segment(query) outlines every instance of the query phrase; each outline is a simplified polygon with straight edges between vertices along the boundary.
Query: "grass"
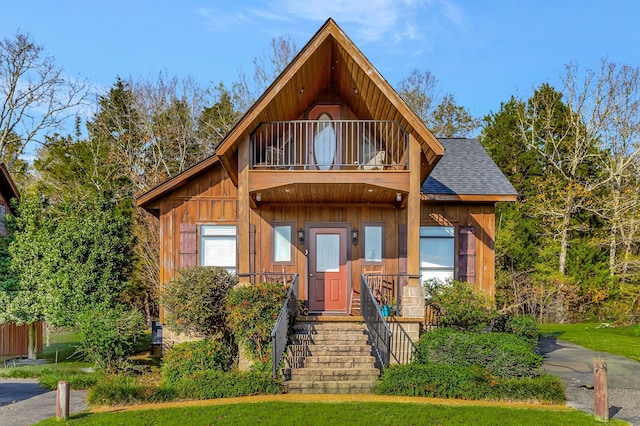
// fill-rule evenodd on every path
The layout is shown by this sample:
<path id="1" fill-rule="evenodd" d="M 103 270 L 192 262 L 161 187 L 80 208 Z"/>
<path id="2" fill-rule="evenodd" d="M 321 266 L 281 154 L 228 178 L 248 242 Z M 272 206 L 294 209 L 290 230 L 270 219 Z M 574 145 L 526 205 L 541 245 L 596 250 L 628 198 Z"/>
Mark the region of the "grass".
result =
<path id="1" fill-rule="evenodd" d="M 640 325 L 617 327 L 599 323 L 582 323 L 580 324 L 546 324 L 540 326 L 540 332 L 544 335 L 553 337 L 591 349 L 610 353 L 623 356 L 640 362 Z"/>
<path id="2" fill-rule="evenodd" d="M 86 413 L 74 416 L 68 422 L 59 422 L 54 419 L 45 420 L 37 425 L 59 425 L 63 424 L 76 425 L 181 425 L 255 425 L 367 425 L 430 424 L 453 425 L 465 424 L 484 425 L 495 425 L 498 418 L 501 425 L 520 425 L 524 424 L 549 425 L 596 425 L 601 423 L 596 422 L 591 415 L 571 409 L 546 408 L 507 408 L 492 406 L 460 406 L 419 403 L 375 402 L 281 402 L 233 403 L 232 404 L 102 413 Z"/>

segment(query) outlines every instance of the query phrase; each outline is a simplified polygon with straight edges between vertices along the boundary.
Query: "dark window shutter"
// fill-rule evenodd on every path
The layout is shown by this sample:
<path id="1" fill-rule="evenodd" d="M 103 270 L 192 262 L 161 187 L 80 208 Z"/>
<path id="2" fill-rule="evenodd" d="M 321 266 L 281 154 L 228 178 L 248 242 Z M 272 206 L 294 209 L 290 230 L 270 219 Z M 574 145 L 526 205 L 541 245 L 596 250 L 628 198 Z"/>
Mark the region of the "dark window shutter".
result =
<path id="1" fill-rule="evenodd" d="M 179 265 L 180 268 L 188 268 L 197 266 L 197 224 L 182 223 L 180 226 L 180 242 Z"/>
<path id="2" fill-rule="evenodd" d="M 471 283 L 475 283 L 476 276 L 475 265 L 475 259 L 476 255 L 475 248 L 476 243 L 475 228 L 472 226 L 461 226 L 459 229 L 459 242 L 458 265 L 458 281 L 465 281 Z"/>

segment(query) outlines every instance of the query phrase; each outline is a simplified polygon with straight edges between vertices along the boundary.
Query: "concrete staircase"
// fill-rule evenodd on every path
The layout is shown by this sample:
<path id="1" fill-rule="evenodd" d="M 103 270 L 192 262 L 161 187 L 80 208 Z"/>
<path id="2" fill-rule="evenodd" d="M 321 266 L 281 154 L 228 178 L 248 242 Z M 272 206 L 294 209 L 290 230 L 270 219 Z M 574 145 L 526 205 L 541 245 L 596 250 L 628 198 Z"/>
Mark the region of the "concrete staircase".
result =
<path id="1" fill-rule="evenodd" d="M 287 369 L 284 371 L 290 393 L 338 393 L 347 394 L 372 392 L 379 374 L 376 363 L 364 324 L 357 322 L 319 321 L 297 321 L 290 339 L 287 356 Z"/>

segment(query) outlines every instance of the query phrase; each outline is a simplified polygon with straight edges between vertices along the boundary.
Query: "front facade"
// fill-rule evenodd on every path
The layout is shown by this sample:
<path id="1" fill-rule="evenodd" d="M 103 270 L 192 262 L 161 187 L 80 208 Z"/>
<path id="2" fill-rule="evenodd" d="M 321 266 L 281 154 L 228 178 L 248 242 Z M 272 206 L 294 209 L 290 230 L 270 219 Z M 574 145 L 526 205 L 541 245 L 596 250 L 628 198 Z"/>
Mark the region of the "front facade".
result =
<path id="1" fill-rule="evenodd" d="M 403 287 L 432 278 L 453 278 L 472 282 L 491 295 L 494 288 L 494 203 L 516 199 L 515 191 L 475 139 L 436 139 L 335 23 L 329 19 L 218 147 L 217 154 L 139 197 L 137 203 L 160 219 L 160 285 L 169 281 L 178 269 L 196 266 L 222 266 L 238 274 L 240 281 L 251 282 L 264 272 L 298 274 L 299 295 L 312 315 L 346 315 L 357 313 L 354 303 L 360 297 L 361 274 L 381 274 L 393 283 L 388 297 L 401 301 Z"/>

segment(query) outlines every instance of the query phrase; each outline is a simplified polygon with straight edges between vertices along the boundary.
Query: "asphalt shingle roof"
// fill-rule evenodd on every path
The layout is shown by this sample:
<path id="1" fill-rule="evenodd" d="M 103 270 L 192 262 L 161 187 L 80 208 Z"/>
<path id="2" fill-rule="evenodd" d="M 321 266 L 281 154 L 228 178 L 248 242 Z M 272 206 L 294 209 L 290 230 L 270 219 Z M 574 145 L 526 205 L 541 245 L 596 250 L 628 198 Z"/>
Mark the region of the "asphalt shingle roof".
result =
<path id="1" fill-rule="evenodd" d="M 444 139 L 438 139 L 445 149 L 445 153 L 421 187 L 421 193 L 426 194 L 453 195 L 517 195 L 516 191 L 509 181 L 476 139 L 456 138 Z"/>

